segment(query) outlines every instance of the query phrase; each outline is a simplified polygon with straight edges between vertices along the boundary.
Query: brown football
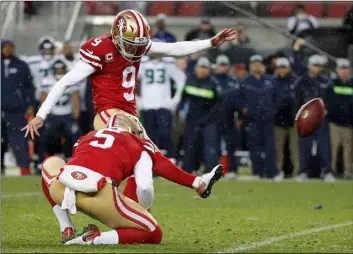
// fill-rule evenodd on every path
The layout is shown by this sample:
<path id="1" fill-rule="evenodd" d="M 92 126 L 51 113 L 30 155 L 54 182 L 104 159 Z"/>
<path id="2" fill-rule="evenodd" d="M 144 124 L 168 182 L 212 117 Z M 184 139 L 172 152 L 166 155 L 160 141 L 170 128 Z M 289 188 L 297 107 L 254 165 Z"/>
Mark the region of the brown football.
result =
<path id="1" fill-rule="evenodd" d="M 320 128 L 322 124 L 325 117 L 325 106 L 323 100 L 320 98 L 315 98 L 303 105 L 301 107 L 297 113 L 295 120 L 295 123 L 298 134 L 302 137 L 304 137 L 312 135 L 316 130 Z"/>

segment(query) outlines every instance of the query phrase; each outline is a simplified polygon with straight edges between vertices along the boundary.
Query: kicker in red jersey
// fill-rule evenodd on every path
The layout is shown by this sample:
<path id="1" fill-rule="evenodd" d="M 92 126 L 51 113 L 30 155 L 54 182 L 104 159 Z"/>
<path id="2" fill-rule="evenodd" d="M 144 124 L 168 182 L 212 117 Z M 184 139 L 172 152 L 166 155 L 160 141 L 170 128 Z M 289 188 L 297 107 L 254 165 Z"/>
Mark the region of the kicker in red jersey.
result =
<path id="1" fill-rule="evenodd" d="M 128 177 L 134 174 L 134 169 L 141 156 L 142 151 L 148 152 L 154 162 L 154 147 L 149 140 L 139 138 L 127 132 L 121 132 L 116 130 L 106 129 L 98 131 L 92 131 L 80 139 L 79 143 L 76 147 L 72 158 L 66 165 L 74 165 L 84 167 L 101 174 L 106 177 L 109 177 L 119 184 Z"/>
<path id="2" fill-rule="evenodd" d="M 96 69 L 95 73 L 91 75 L 93 98 L 96 112 L 98 113 L 108 109 L 115 108 L 120 109 L 132 115 L 136 116 L 135 88 L 140 61 L 132 62 L 124 58 L 117 49 L 112 41 L 111 34 L 108 34 L 101 37 L 90 39 L 81 46 L 80 53 L 80 59 L 89 64 Z"/>

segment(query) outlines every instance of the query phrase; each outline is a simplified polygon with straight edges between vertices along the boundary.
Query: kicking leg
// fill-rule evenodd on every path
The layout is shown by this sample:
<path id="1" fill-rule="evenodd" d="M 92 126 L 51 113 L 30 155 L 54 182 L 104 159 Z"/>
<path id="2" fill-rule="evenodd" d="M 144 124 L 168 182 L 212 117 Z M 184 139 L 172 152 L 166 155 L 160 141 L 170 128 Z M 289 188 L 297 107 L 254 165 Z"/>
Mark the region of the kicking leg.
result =
<path id="1" fill-rule="evenodd" d="M 66 164 L 64 160 L 56 156 L 52 156 L 45 160 L 42 165 L 42 178 L 41 180 L 43 193 L 51 206 L 56 217 L 59 223 L 60 229 L 62 235 L 61 242 L 63 243 L 75 237 L 75 231 L 74 226 L 71 220 L 67 211 L 66 210 L 62 210 L 60 206 L 55 203 L 50 194 L 49 189 L 51 184 L 56 180 L 56 176 L 60 173 L 60 169 L 64 167 Z"/>
<path id="2" fill-rule="evenodd" d="M 218 165 L 212 169 L 212 171 L 200 177 L 199 176 L 195 176 L 184 171 L 178 167 L 167 158 L 158 151 L 155 155 L 155 164 L 153 169 L 155 173 L 164 178 L 168 180 L 187 187 L 191 188 L 196 189 L 199 195 L 203 198 L 207 198 L 211 193 L 212 188 L 214 183 L 218 181 L 222 177 L 223 173 L 223 165 Z"/>
<path id="3" fill-rule="evenodd" d="M 216 166 L 211 172 L 201 177 L 195 176 L 186 172 L 178 167 L 172 162 L 162 154 L 158 151 L 155 156 L 155 162 L 154 166 L 153 171 L 160 176 L 168 180 L 186 187 L 192 188 L 196 189 L 201 196 L 205 198 L 209 196 L 213 185 L 217 181 L 218 181 L 223 173 L 223 169 L 221 165 Z M 116 109 L 111 109 L 102 112 L 96 115 L 94 122 L 94 127 L 96 130 L 100 129 L 105 128 L 108 121 L 110 117 L 116 114 L 121 114 L 130 115 L 123 111 Z M 126 190 L 125 194 L 127 194 L 133 200 L 137 201 L 137 198 L 133 191 L 126 191 L 132 189 L 135 184 L 133 179 L 127 181 Z M 146 133 L 146 132 L 139 120 L 135 117 L 136 123 L 142 128 L 144 137 L 150 140 Z"/>
<path id="4" fill-rule="evenodd" d="M 192 188 L 196 190 L 201 197 L 206 198 L 210 195 L 214 183 L 218 181 L 221 177 L 223 173 L 223 168 L 220 164 L 213 168 L 211 172 L 204 175 L 200 177 L 199 176 L 195 176 L 186 172 L 177 166 L 167 158 L 158 151 L 155 155 L 155 164 L 153 170 L 156 173 L 160 176 L 168 180 L 186 187 Z M 123 192 L 124 196 L 128 197 L 138 203 L 136 192 L 136 184 L 134 176 L 127 179 Z"/>

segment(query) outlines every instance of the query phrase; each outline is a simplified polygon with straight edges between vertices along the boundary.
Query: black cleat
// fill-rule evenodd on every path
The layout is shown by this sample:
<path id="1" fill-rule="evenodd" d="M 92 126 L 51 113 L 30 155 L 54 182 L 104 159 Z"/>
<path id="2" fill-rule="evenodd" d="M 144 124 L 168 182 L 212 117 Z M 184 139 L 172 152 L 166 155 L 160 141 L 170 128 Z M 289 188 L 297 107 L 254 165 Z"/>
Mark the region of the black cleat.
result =
<path id="1" fill-rule="evenodd" d="M 203 198 L 205 198 L 209 197 L 212 191 L 212 188 L 214 184 L 215 183 L 222 177 L 223 173 L 223 166 L 221 165 L 217 165 L 217 166 L 213 168 L 213 169 L 210 173 L 204 174 L 201 178 L 198 189 L 197 190 L 198 194 Z"/>

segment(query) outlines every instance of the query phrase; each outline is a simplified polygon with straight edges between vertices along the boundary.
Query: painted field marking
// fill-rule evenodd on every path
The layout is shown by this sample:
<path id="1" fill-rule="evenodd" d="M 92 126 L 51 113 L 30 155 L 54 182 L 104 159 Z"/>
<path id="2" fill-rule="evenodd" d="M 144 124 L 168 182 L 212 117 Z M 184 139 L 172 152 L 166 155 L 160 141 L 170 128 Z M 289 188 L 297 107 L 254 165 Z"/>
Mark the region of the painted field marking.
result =
<path id="1" fill-rule="evenodd" d="M 45 195 L 41 192 L 29 192 L 25 193 L 1 193 L 1 199 L 8 199 L 15 198 L 30 197 L 43 195 L 43 196 Z"/>
<path id="2" fill-rule="evenodd" d="M 339 224 L 328 225 L 316 228 L 309 229 L 284 235 L 270 238 L 262 241 L 249 243 L 247 244 L 240 245 L 229 248 L 223 251 L 219 251 L 216 253 L 226 253 L 243 252 L 247 250 L 256 248 L 278 242 L 288 239 L 293 239 L 302 236 L 320 232 L 327 231 L 329 230 L 343 227 L 353 225 L 353 221 L 343 223 Z"/>

